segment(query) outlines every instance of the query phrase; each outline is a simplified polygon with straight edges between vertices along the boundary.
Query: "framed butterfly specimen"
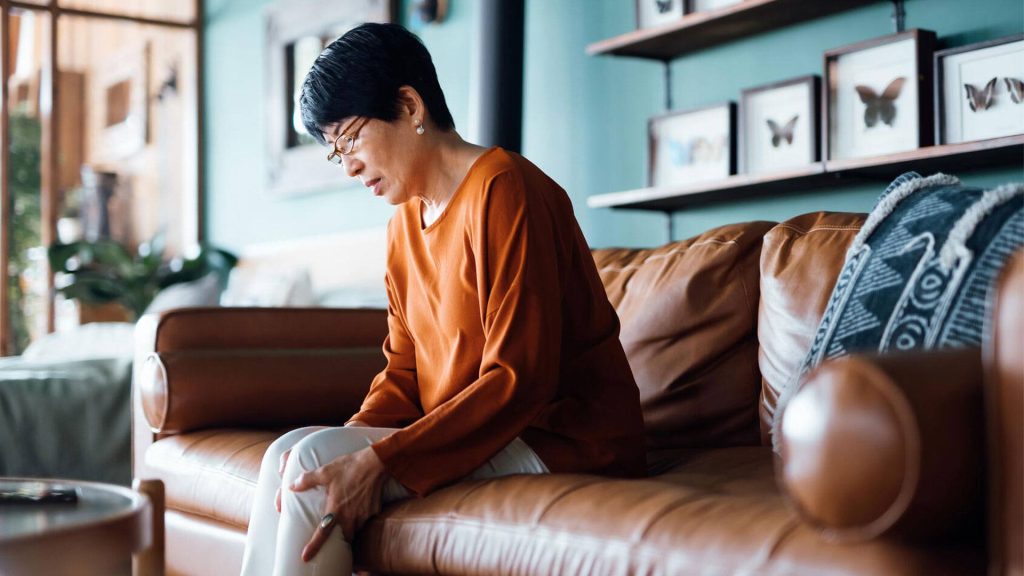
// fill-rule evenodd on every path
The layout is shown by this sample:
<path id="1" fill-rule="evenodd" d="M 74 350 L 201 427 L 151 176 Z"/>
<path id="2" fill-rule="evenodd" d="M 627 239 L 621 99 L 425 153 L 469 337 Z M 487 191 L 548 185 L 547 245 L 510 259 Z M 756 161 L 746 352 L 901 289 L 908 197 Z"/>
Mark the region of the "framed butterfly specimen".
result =
<path id="1" fill-rule="evenodd" d="M 738 160 L 740 173 L 751 174 L 774 172 L 803 167 L 819 160 L 819 124 L 820 78 L 816 76 L 804 76 L 746 89 L 741 92 L 738 117 L 739 133 Z"/>
<path id="2" fill-rule="evenodd" d="M 686 0 L 636 0 L 637 28 L 642 29 L 661 26 L 667 24 L 677 21 L 684 15 Z"/>
<path id="3" fill-rule="evenodd" d="M 823 146 L 822 156 L 826 162 L 896 153 L 931 145 L 933 136 L 932 59 L 936 36 L 932 31 L 915 29 L 826 51 L 821 139 Z"/>
<path id="4" fill-rule="evenodd" d="M 735 129 L 736 107 L 732 101 L 721 104 L 689 110 L 673 112 L 649 119 L 649 158 L 648 185 L 654 187 L 685 185 L 698 182 L 723 179 L 735 173 Z"/>
<path id="5" fill-rule="evenodd" d="M 934 58 L 936 102 L 935 137 L 937 143 L 949 144 L 1024 134 L 1024 33 L 1012 36 L 935 52 Z"/>

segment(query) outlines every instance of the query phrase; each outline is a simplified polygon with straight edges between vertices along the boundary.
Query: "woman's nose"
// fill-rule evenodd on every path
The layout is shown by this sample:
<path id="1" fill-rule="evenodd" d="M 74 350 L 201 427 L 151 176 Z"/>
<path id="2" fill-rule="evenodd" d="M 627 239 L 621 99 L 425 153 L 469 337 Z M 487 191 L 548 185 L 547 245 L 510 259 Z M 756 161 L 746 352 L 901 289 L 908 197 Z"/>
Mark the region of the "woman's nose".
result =
<path id="1" fill-rule="evenodd" d="M 342 156 L 343 164 L 345 170 L 348 176 L 355 177 L 362 171 L 362 162 L 350 155 L 346 156 Z"/>

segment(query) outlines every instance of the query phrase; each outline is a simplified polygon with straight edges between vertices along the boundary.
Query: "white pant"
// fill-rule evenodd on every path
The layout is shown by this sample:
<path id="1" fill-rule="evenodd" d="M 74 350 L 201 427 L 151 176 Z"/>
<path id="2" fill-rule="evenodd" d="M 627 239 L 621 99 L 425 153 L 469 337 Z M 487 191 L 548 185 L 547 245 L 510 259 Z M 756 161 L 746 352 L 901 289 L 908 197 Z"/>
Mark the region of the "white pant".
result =
<path id="1" fill-rule="evenodd" d="M 272 575 L 279 576 L 337 576 L 352 573 L 351 547 L 344 539 L 340 527 L 336 527 L 313 559 L 307 563 L 301 560 L 301 552 L 312 536 L 325 512 L 325 491 L 320 487 L 301 492 L 282 489 L 282 512 L 276 512 L 275 498 L 278 487 L 290 485 L 301 473 L 319 468 L 342 455 L 353 453 L 387 436 L 396 430 L 387 428 L 347 427 L 306 427 L 289 432 L 272 443 L 263 458 L 248 530 L 242 570 L 242 576 Z M 536 474 L 549 472 L 540 459 L 521 439 L 516 439 L 468 478 L 485 479 L 514 474 Z M 411 493 L 392 478 L 387 478 L 383 486 L 381 498 L 384 504 L 411 497 Z M 290 448 L 291 452 L 283 476 L 278 475 L 280 458 Z"/>

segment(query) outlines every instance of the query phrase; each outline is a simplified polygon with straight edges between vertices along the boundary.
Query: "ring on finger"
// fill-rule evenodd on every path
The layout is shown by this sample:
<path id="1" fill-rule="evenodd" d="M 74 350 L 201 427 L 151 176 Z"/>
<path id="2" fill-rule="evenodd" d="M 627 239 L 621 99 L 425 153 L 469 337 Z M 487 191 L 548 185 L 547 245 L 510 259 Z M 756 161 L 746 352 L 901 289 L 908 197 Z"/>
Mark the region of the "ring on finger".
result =
<path id="1" fill-rule="evenodd" d="M 328 529 L 333 526 L 335 521 L 335 517 L 333 513 L 328 513 L 322 517 L 319 527 L 324 530 Z"/>

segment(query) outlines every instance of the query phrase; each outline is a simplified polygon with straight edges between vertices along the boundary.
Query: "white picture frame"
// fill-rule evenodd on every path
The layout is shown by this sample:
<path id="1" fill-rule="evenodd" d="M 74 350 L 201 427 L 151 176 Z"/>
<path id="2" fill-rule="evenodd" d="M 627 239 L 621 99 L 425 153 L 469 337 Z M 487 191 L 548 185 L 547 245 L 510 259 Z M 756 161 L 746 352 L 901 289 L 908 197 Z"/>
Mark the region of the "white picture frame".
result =
<path id="1" fill-rule="evenodd" d="M 732 101 L 706 107 L 669 113 L 649 120 L 649 160 L 648 185 L 652 187 L 670 187 L 723 179 L 735 173 L 735 105 Z"/>
<path id="2" fill-rule="evenodd" d="M 682 18 L 685 12 L 685 0 L 636 0 L 637 29 L 643 29 L 659 27 L 675 22 Z"/>
<path id="3" fill-rule="evenodd" d="M 932 31 L 914 29 L 909 31 L 884 37 L 829 51 L 825 55 L 825 111 L 823 123 L 825 150 L 823 157 L 826 161 L 879 156 L 913 150 L 932 143 L 931 57 L 936 35 Z"/>
<path id="4" fill-rule="evenodd" d="M 941 51 L 935 54 L 936 94 L 936 143 L 947 144 L 975 141 L 1014 135 L 1024 134 L 1024 80 L 1024 33 L 1004 38 Z"/>
<path id="5" fill-rule="evenodd" d="M 777 172 L 804 167 L 819 160 L 819 109 L 820 77 L 812 75 L 787 80 L 743 90 L 740 99 L 738 128 L 739 132 L 739 147 L 738 152 L 739 172 L 743 174 L 760 174 Z"/>
<path id="6" fill-rule="evenodd" d="M 690 3 L 689 12 L 703 12 L 715 10 L 742 3 L 744 0 L 689 0 Z"/>
<path id="7" fill-rule="evenodd" d="M 287 56 L 298 46 L 306 50 L 309 39 L 328 43 L 348 30 L 365 22 L 392 22 L 396 13 L 394 0 L 337 0 L 330 2 L 315 0 L 277 0 L 264 9 L 265 27 L 265 62 L 266 142 L 268 156 L 265 169 L 267 190 L 274 195 L 290 195 L 322 191 L 341 186 L 345 179 L 336 166 L 327 161 L 328 148 L 305 141 L 295 129 L 295 90 L 289 93 L 289 86 L 299 89 L 295 77 L 304 77 L 304 72 L 295 69 L 295 60 L 289 62 Z"/>

